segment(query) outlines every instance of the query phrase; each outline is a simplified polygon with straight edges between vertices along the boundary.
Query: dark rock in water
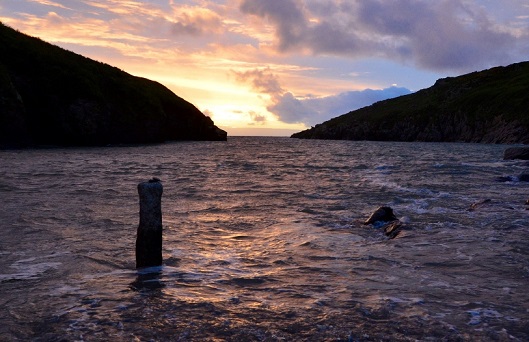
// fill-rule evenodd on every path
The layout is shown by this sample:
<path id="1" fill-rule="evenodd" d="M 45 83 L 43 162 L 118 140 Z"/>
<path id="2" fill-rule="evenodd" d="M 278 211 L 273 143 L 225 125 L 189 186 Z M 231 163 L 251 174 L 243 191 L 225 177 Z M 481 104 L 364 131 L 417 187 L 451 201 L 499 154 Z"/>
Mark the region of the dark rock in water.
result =
<path id="1" fill-rule="evenodd" d="M 380 207 L 374 211 L 371 215 L 364 223 L 365 225 L 372 224 L 376 222 L 389 222 L 397 220 L 397 217 L 395 216 L 391 207 Z"/>
<path id="2" fill-rule="evenodd" d="M 473 211 L 479 208 L 484 206 L 485 205 L 493 203 L 491 199 L 486 199 L 472 204 L 468 210 L 466 211 Z"/>
<path id="3" fill-rule="evenodd" d="M 401 230 L 403 227 L 402 223 L 398 220 L 391 222 L 383 227 L 384 233 L 385 235 L 391 239 L 395 238 L 396 237 L 400 234 Z"/>
<path id="4" fill-rule="evenodd" d="M 487 210 L 502 210 L 506 209 L 511 210 L 515 210 L 515 208 L 504 203 L 503 203 L 489 199 L 485 199 L 472 204 L 467 210 L 469 212 L 484 208 L 487 208 Z"/>
<path id="5" fill-rule="evenodd" d="M 513 148 L 509 148 L 504 151 L 504 160 L 513 160 L 518 159 L 525 160 L 529 160 L 529 147 L 511 147 Z"/>
<path id="6" fill-rule="evenodd" d="M 513 182 L 517 180 L 514 176 L 500 176 L 495 178 L 495 180 L 498 182 Z"/>
<path id="7" fill-rule="evenodd" d="M 364 223 L 364 225 L 372 224 L 377 228 L 382 228 L 385 234 L 388 238 L 392 239 L 398 236 L 404 227 L 403 223 L 395 216 L 391 207 L 387 207 L 383 206 L 375 210 L 371 215 Z"/>
<path id="8" fill-rule="evenodd" d="M 521 174 L 518 178 L 519 181 L 522 182 L 529 182 L 529 174 Z"/>
<path id="9" fill-rule="evenodd" d="M 529 174 L 521 174 L 518 176 L 500 176 L 495 178 L 496 181 L 501 182 L 529 182 Z"/>

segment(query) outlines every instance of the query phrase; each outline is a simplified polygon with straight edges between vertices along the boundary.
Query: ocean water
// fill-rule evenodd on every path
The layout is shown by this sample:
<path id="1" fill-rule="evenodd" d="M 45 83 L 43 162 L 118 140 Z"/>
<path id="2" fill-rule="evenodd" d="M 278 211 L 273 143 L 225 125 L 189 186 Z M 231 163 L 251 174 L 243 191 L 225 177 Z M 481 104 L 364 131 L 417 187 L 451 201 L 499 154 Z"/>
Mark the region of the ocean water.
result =
<path id="1" fill-rule="evenodd" d="M 328 141 L 234 137 L 225 142 L 180 142 L 148 146 L 0 151 L 0 341 L 408 341 L 421 340 L 440 341 L 529 341 L 529 213 L 524 202 L 529 198 L 529 183 L 519 181 L 516 177 L 529 171 L 526 161 L 502 161 L 503 145 Z M 153 177 L 161 178 L 164 188 L 162 201 L 164 266 L 136 271 L 134 251 L 136 230 L 139 222 L 137 184 Z M 386 238 L 380 228 L 361 224 L 376 208 L 383 205 L 392 207 L 405 226 L 395 240 Z M 472 209 L 472 204 L 486 201 Z"/>

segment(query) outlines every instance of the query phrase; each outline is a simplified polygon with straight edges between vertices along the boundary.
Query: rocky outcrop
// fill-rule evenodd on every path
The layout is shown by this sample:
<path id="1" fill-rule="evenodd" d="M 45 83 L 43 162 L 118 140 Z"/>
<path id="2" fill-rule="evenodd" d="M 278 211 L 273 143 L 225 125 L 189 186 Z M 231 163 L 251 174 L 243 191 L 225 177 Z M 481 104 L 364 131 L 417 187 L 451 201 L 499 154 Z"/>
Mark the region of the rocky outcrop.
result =
<path id="1" fill-rule="evenodd" d="M 364 225 L 372 224 L 376 224 L 378 222 L 388 222 L 392 221 L 397 220 L 397 217 L 395 216 L 391 207 L 380 207 L 376 209 L 364 223 Z"/>
<path id="2" fill-rule="evenodd" d="M 379 102 L 372 105 L 343 115 L 291 136 L 294 138 L 315 139 L 398 141 L 463 142 L 498 143 L 529 143 L 529 117 L 527 113 L 529 106 L 529 61 L 504 67 L 499 67 L 452 78 L 439 79 L 432 87 L 411 94 Z"/>
<path id="3" fill-rule="evenodd" d="M 376 209 L 364 223 L 364 225 L 373 225 L 374 227 L 381 228 L 386 236 L 391 239 L 395 238 L 399 235 L 403 228 L 403 224 L 395 215 L 392 208 L 384 206 Z"/>
<path id="4" fill-rule="evenodd" d="M 103 63 L 97 62 L 16 31 L 0 23 L 0 147 L 43 145 L 97 145 L 139 143 L 155 143 L 170 140 L 226 140 L 228 134 L 214 125 L 213 121 L 198 110 L 195 106 L 179 97 L 159 83 L 132 75 Z"/>

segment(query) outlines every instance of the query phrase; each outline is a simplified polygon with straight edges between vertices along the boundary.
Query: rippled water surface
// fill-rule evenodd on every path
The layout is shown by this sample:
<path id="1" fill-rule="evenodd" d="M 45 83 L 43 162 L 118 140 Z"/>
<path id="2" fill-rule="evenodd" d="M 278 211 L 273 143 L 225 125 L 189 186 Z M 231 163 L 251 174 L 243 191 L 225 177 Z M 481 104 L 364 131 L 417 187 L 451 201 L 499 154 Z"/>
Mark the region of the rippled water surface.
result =
<path id="1" fill-rule="evenodd" d="M 527 162 L 502 161 L 503 145 L 307 141 L 284 138 L 233 138 L 226 142 L 182 142 L 154 146 L 0 151 L 0 340 L 71 341 L 273 341 L 470 340 L 529 341 L 529 212 L 524 204 L 529 194 L 529 184 L 515 179 L 529 169 Z M 164 266 L 136 272 L 134 250 L 138 216 L 137 184 L 154 176 L 163 180 Z M 387 239 L 379 229 L 361 224 L 381 204 L 391 206 L 406 227 L 396 239 Z M 487 199 L 491 200 L 469 212 L 470 205 Z M 509 182 L 496 180 L 510 175 Z"/>

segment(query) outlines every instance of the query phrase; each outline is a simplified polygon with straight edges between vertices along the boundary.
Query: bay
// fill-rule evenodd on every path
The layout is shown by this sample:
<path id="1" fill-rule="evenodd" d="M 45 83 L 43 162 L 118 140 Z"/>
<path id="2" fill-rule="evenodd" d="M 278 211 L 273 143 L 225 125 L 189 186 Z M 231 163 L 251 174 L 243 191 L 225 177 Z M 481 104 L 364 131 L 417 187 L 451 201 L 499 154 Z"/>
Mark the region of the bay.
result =
<path id="1" fill-rule="evenodd" d="M 69 340 L 248 341 L 311 340 L 529 340 L 529 296 L 525 290 L 529 274 L 528 212 L 525 205 L 529 184 L 515 178 L 529 169 L 525 161 L 502 161 L 503 145 L 326 141 L 279 138 L 234 137 L 225 142 L 177 142 L 160 145 L 92 148 L 64 148 L 0 151 L 0 306 L 0 340 L 41 341 Z M 137 184 L 154 176 L 163 182 L 164 266 L 137 272 L 134 267 L 134 247 L 138 216 Z M 361 223 L 381 205 L 390 206 L 406 227 L 396 239 L 387 239 L 379 229 Z M 469 210 L 474 203 L 485 201 L 474 210 Z"/>

